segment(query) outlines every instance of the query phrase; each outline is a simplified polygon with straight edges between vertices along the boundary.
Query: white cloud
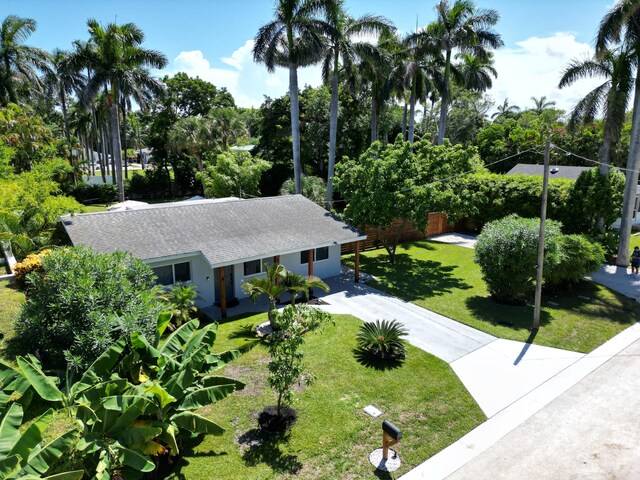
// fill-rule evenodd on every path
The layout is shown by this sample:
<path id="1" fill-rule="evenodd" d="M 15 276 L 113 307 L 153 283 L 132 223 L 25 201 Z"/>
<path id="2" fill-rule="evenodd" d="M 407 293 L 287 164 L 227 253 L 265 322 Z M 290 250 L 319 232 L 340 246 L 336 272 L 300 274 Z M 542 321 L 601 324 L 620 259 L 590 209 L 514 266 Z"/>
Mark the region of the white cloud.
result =
<path id="1" fill-rule="evenodd" d="M 562 72 L 570 61 L 575 58 L 585 58 L 593 55 L 593 50 L 589 44 L 578 42 L 573 33 L 560 32 L 548 37 L 531 37 L 516 43 L 516 47 L 501 49 L 495 52 L 495 67 L 498 73 L 498 77 L 489 93 L 498 105 L 507 97 L 510 105 L 519 105 L 522 109 L 534 106 L 531 98 L 544 96 L 556 102 L 558 108 L 569 111 L 578 100 L 602 81 L 597 79 L 580 80 L 573 85 L 562 89 L 557 88 Z"/>
<path id="2" fill-rule="evenodd" d="M 238 106 L 247 107 L 258 107 L 263 101 L 265 95 L 276 98 L 281 96 L 288 92 L 289 74 L 287 69 L 279 68 L 272 74 L 268 72 L 264 65 L 254 63 L 252 55 L 253 40 L 247 40 L 244 44 L 232 52 L 230 56 L 220 58 L 221 65 L 217 67 L 208 60 L 200 50 L 188 51 L 182 51 L 173 61 L 167 74 L 172 75 L 181 71 L 186 73 L 190 76 L 197 76 L 212 83 L 218 87 L 225 87 L 233 96 Z M 298 81 L 301 89 L 306 85 L 318 86 L 321 82 L 321 70 L 319 66 L 298 69 Z"/>

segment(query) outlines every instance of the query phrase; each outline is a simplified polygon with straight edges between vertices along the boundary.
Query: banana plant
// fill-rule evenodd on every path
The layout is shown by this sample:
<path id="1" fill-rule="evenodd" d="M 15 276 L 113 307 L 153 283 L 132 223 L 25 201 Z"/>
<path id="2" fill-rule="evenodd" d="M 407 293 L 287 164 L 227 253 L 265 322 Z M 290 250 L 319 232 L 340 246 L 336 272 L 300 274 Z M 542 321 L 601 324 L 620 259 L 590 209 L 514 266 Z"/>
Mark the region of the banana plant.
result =
<path id="1" fill-rule="evenodd" d="M 146 396 L 154 403 L 153 414 L 149 410 L 145 427 L 161 429 L 161 435 L 142 446 L 144 452 L 155 455 L 167 453 L 171 455 L 179 455 L 181 438 L 190 438 L 200 434 L 222 435 L 225 428 L 194 412 L 197 408 L 215 403 L 244 388 L 243 383 L 233 379 L 216 375 L 215 372 L 240 355 L 237 349 L 214 355 L 211 351 L 216 338 L 217 324 L 210 324 L 200 329 L 198 320 L 188 321 L 164 339 L 163 334 L 170 321 L 170 315 L 162 314 L 158 319 L 155 338 L 149 341 L 142 335 L 133 334 L 131 340 L 131 353 L 121 363 L 121 375 L 128 378 L 138 393 Z"/>
<path id="2" fill-rule="evenodd" d="M 23 408 L 27 408 L 33 396 L 33 390 L 30 384 L 21 373 L 5 362 L 0 360 L 0 415 L 2 415 L 9 406 L 14 402 L 19 403 Z"/>
<path id="3" fill-rule="evenodd" d="M 0 422 L 0 480 L 10 480 L 17 479 L 28 480 L 41 479 L 56 461 L 60 459 L 71 447 L 77 436 L 77 431 L 73 430 L 67 431 L 50 442 L 43 446 L 43 432 L 52 419 L 54 409 L 49 409 L 35 420 L 21 432 L 21 428 L 23 417 L 23 407 L 18 403 L 12 403 Z M 75 470 L 44 477 L 50 480 L 80 480 L 84 474 L 83 470 Z"/>

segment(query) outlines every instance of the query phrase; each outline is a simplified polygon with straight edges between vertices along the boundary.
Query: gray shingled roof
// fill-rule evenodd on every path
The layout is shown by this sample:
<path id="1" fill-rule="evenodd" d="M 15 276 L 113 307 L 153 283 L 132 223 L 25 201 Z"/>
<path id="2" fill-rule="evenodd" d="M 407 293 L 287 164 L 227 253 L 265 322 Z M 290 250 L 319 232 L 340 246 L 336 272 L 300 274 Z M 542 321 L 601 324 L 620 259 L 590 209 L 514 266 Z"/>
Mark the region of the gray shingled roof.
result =
<path id="1" fill-rule="evenodd" d="M 156 207 L 137 210 L 71 215 L 61 217 L 62 222 L 73 244 L 88 246 L 99 252 L 128 251 L 140 259 L 151 259 L 196 252 L 201 252 L 211 265 L 224 265 L 246 260 L 325 246 L 352 242 L 365 237 L 360 231 L 333 216 L 321 207 L 300 195 L 291 195 L 207 204 Z"/>
<path id="2" fill-rule="evenodd" d="M 576 180 L 582 172 L 592 169 L 590 167 L 557 165 L 551 165 L 551 173 L 550 178 L 564 178 Z M 511 170 L 507 172 L 507 175 L 521 174 L 539 176 L 543 176 L 544 172 L 543 165 L 527 164 L 518 163 Z M 553 169 L 557 169 L 557 172 L 553 173 Z"/>

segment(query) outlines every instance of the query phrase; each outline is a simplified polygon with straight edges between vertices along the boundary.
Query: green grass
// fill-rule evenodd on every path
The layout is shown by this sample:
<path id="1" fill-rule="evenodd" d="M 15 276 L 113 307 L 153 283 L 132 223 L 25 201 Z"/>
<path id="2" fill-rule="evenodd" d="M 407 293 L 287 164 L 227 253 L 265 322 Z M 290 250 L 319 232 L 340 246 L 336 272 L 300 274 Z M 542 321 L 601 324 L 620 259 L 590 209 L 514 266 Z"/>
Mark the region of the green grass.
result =
<path id="1" fill-rule="evenodd" d="M 635 232 L 637 233 L 632 233 L 630 243 L 630 252 L 632 252 L 635 246 L 636 246 L 640 247 L 640 232 Z"/>
<path id="2" fill-rule="evenodd" d="M 266 319 L 265 313 L 220 324 L 216 349 L 241 348 L 246 353 L 224 369 L 223 374 L 246 382 L 246 389 L 212 406 L 201 409 L 203 414 L 227 428 L 221 437 L 208 436 L 186 453 L 172 479 L 271 479 L 276 478 L 343 479 L 376 478 L 375 469 L 368 463 L 368 454 L 381 444 L 381 422 L 387 418 L 403 429 L 404 437 L 400 447 L 402 468 L 391 476 L 384 475 L 380 478 L 396 478 L 455 441 L 483 421 L 485 417 L 450 367 L 445 362 L 409 345 L 407 359 L 401 367 L 389 370 L 378 370 L 361 365 L 354 357 L 355 335 L 361 323 L 357 318 L 344 315 L 335 315 L 335 325 L 328 325 L 320 332 L 308 334 L 304 348 L 307 371 L 315 375 L 315 382 L 297 392 L 295 405 L 299 417 L 287 438 L 260 439 L 257 428 L 257 416 L 264 407 L 275 403 L 275 395 L 266 384 L 268 356 L 265 346 L 258 343 L 246 325 L 255 325 Z M 374 420 L 363 413 L 362 407 L 375 403 L 386 415 Z"/>
<path id="3" fill-rule="evenodd" d="M 537 344 L 581 352 L 589 352 L 640 319 L 640 304 L 624 296 L 592 282 L 585 281 L 573 291 L 555 294 L 544 293 L 540 329 L 534 339 L 529 330 L 532 324 L 533 306 L 509 306 L 498 304 L 491 299 L 482 278 L 479 266 L 473 261 L 474 251 L 467 248 L 427 241 L 419 241 L 398 246 L 396 266 L 389 264 L 386 250 L 382 249 L 363 253 L 361 257 L 361 269 L 377 278 L 368 284 L 404 299 L 498 337 L 521 341 L 531 340 Z M 342 259 L 348 263 L 353 263 L 353 255 Z M 551 306 L 548 301 L 557 302 L 559 306 Z M 582 299 L 580 295 L 590 297 L 591 301 Z"/>
<path id="4" fill-rule="evenodd" d="M 90 205 L 85 205 L 84 208 L 85 212 L 88 213 L 103 212 L 107 211 L 107 204 L 94 204 Z"/>
<path id="5" fill-rule="evenodd" d="M 13 337 L 13 323 L 23 302 L 25 297 L 23 293 L 10 287 L 8 281 L 0 281 L 0 333 L 1 343 L 5 342 Z"/>

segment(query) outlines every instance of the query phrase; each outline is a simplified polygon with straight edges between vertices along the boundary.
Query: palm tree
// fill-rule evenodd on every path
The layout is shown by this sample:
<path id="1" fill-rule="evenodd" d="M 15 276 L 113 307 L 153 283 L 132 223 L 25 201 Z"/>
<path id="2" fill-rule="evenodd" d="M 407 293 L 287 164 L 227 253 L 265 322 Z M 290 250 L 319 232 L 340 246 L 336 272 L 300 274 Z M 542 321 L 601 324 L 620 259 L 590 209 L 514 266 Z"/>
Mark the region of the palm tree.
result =
<path id="1" fill-rule="evenodd" d="M 51 91 L 59 99 L 63 116 L 63 126 L 64 134 L 68 144 L 71 145 L 71 138 L 67 110 L 68 112 L 68 96 L 79 92 L 86 86 L 86 78 L 80 71 L 77 64 L 74 60 L 72 54 L 62 50 L 56 49 L 52 53 L 50 62 L 44 76 L 44 80 L 45 84 Z"/>
<path id="2" fill-rule="evenodd" d="M 622 0 L 613 6 L 601 21 L 596 40 L 596 54 L 601 60 L 605 56 L 611 45 L 622 41 L 624 49 L 628 49 L 636 67 L 640 64 L 640 2 L 636 0 Z M 628 155 L 625 188 L 621 217 L 620 238 L 616 264 L 620 266 L 627 267 L 629 263 L 629 254 L 630 240 L 638 179 L 638 173 L 640 169 L 640 69 L 636 68 L 636 75 L 634 85 L 633 111 L 630 149 Z"/>
<path id="3" fill-rule="evenodd" d="M 282 277 L 286 271 L 285 266 L 275 263 L 267 267 L 265 277 L 255 277 L 245 282 L 242 286 L 244 291 L 252 302 L 255 302 L 260 296 L 264 295 L 269 302 L 268 319 L 272 329 L 275 330 L 276 311 L 276 303 L 280 295 L 286 291 L 282 283 Z"/>
<path id="4" fill-rule="evenodd" d="M 456 56 L 462 61 L 458 66 L 460 72 L 462 84 L 466 89 L 481 92 L 485 92 L 493 87 L 492 78 L 497 78 L 497 72 L 493 65 L 493 54 L 489 52 L 487 55 L 481 56 L 468 53 L 461 53 Z"/>
<path id="5" fill-rule="evenodd" d="M 48 58 L 48 53 L 40 49 L 23 44 L 36 29 L 36 21 L 29 18 L 23 18 L 12 15 L 8 15 L 0 27 L 0 104 L 5 106 L 9 103 L 18 103 L 16 87 L 21 83 L 27 83 L 30 89 L 41 90 L 42 83 L 36 70 L 46 70 Z"/>
<path id="6" fill-rule="evenodd" d="M 445 136 L 448 110 L 451 97 L 452 57 L 454 50 L 462 52 L 470 52 L 480 56 L 486 55 L 486 51 L 490 48 L 494 49 L 502 46 L 503 42 L 500 35 L 490 30 L 499 20 L 499 13 L 492 9 L 477 9 L 471 0 L 457 0 L 452 4 L 447 0 L 442 0 L 436 5 L 437 19 L 424 30 L 413 35 L 420 37 L 425 37 L 426 41 L 431 43 L 431 48 L 442 52 L 444 56 L 444 67 L 443 80 L 440 93 L 441 99 L 440 119 L 437 140 L 437 144 L 442 144 Z"/>
<path id="7" fill-rule="evenodd" d="M 564 88 L 571 85 L 579 79 L 597 77 L 604 78 L 604 82 L 595 88 L 576 104 L 571 113 L 569 124 L 571 128 L 578 124 L 592 122 L 599 111 L 603 111 L 604 124 L 603 131 L 603 144 L 599 151 L 600 173 L 604 175 L 608 174 L 612 147 L 619 139 L 625 120 L 626 109 L 633 89 L 634 71 L 634 60 L 630 52 L 624 48 L 612 51 L 604 51 L 603 57 L 583 60 L 572 60 L 565 70 L 559 83 L 559 88 Z"/>
<path id="8" fill-rule="evenodd" d="M 256 35 L 253 50 L 254 61 L 265 64 L 269 72 L 274 72 L 277 66 L 287 67 L 289 71 L 289 88 L 291 115 L 294 179 L 296 186 L 296 194 L 301 192 L 300 134 L 298 84 L 298 67 L 303 67 L 319 62 L 325 50 L 324 34 L 331 33 L 327 23 L 316 17 L 317 15 L 326 12 L 326 2 L 317 0 L 278 0 L 275 9 L 275 19 L 260 28 Z"/>
<path id="9" fill-rule="evenodd" d="M 520 107 L 513 105 L 509 105 L 507 97 L 505 99 L 502 105 L 499 105 L 496 112 L 492 114 L 491 118 L 493 119 L 504 116 L 508 117 L 509 116 L 515 115 L 521 111 Z"/>
<path id="10" fill-rule="evenodd" d="M 202 172 L 204 168 L 202 157 L 205 152 L 217 150 L 218 146 L 218 141 L 215 122 L 211 117 L 195 116 L 180 118 L 171 128 L 168 137 L 169 148 L 177 152 L 185 151 L 196 159 L 198 171 Z M 205 187 L 203 182 L 203 192 Z"/>
<path id="11" fill-rule="evenodd" d="M 220 145 L 223 151 L 226 151 L 230 145 L 240 138 L 248 136 L 248 131 L 245 123 L 235 108 L 217 108 L 211 110 L 208 115 L 213 123 L 212 126 L 215 131 L 217 136 L 220 140 Z"/>
<path id="12" fill-rule="evenodd" d="M 338 104 L 339 74 L 341 62 L 344 70 L 349 72 L 352 68 L 354 59 L 357 55 L 358 46 L 353 40 L 360 35 L 378 34 L 393 29 L 390 21 L 382 17 L 369 15 L 365 15 L 357 19 L 349 18 L 344 9 L 344 0 L 332 0 L 331 6 L 327 11 L 327 23 L 330 29 L 329 38 L 324 61 L 323 75 L 325 83 L 330 83 L 331 87 L 328 167 L 326 208 L 331 209 L 333 197 L 333 177 L 335 169 L 335 160 L 337 139 L 338 117 Z"/>
<path id="13" fill-rule="evenodd" d="M 167 59 L 162 53 L 140 47 L 144 40 L 144 32 L 133 23 L 119 25 L 111 23 L 104 27 L 92 19 L 87 22 L 92 41 L 95 47 L 88 52 L 88 65 L 94 74 L 87 84 L 84 96 L 86 104 L 91 102 L 103 87 L 109 88 L 106 98 L 110 113 L 110 124 L 112 148 L 118 188 L 119 201 L 124 201 L 124 185 L 122 175 L 122 165 L 119 120 L 119 107 L 121 94 L 134 94 L 144 99 L 143 91 L 156 82 L 144 67 L 163 68 L 167 63 Z"/>
<path id="14" fill-rule="evenodd" d="M 556 101 L 548 101 L 546 96 L 542 96 L 539 98 L 532 96 L 531 99 L 534 103 L 534 108 L 531 110 L 538 115 L 541 115 L 546 109 L 550 109 L 556 105 Z"/>
<path id="15" fill-rule="evenodd" d="M 310 294 L 314 288 L 319 288 L 325 292 L 329 292 L 329 286 L 323 281 L 317 277 L 313 276 L 305 276 L 293 273 L 285 269 L 281 276 L 281 283 L 286 292 L 290 294 L 291 298 L 291 304 L 294 305 L 298 294 L 302 293 L 304 299 L 308 299 Z"/>
<path id="16" fill-rule="evenodd" d="M 378 127 L 380 111 L 384 106 L 384 102 L 387 98 L 391 90 L 391 86 L 390 79 L 395 78 L 390 76 L 392 71 L 392 53 L 385 47 L 389 40 L 381 39 L 378 46 L 363 44 L 358 48 L 358 56 L 360 61 L 357 65 L 357 76 L 362 85 L 369 84 L 369 88 L 371 96 L 371 134 L 370 138 L 372 143 L 378 140 Z"/>

